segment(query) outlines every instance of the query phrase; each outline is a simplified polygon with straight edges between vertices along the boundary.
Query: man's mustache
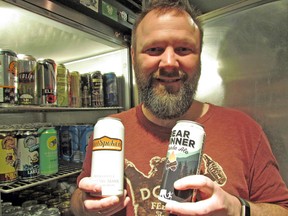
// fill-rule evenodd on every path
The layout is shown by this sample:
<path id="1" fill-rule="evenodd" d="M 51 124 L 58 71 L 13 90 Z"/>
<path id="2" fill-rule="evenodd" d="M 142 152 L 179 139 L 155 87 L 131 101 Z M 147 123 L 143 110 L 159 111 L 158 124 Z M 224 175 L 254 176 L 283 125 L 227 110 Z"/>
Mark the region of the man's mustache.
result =
<path id="1" fill-rule="evenodd" d="M 174 78 L 172 77 L 183 79 L 181 80 L 186 80 L 187 76 L 187 74 L 180 70 L 178 70 L 168 71 L 164 69 L 160 69 L 159 72 L 160 73 L 154 72 L 152 77 L 154 78 L 165 77 Z"/>

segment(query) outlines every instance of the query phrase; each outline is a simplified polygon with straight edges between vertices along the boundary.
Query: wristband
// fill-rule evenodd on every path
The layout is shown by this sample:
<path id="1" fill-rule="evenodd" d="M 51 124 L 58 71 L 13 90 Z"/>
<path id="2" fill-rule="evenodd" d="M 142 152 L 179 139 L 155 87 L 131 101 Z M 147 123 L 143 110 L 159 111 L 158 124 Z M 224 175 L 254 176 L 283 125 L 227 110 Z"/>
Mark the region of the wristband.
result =
<path id="1" fill-rule="evenodd" d="M 250 216 L 250 206 L 248 202 L 246 200 L 236 196 L 241 203 L 241 216 Z"/>

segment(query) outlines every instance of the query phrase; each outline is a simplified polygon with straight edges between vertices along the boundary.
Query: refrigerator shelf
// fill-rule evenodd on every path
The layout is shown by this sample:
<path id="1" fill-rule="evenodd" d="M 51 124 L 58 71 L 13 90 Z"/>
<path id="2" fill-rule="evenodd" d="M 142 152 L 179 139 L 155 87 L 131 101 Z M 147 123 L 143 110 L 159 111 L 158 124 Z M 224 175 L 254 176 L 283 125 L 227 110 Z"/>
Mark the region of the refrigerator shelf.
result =
<path id="1" fill-rule="evenodd" d="M 0 186 L 0 193 L 6 193 L 6 194 L 18 191 L 35 186 L 53 181 L 59 179 L 73 175 L 81 172 L 82 166 L 81 164 L 63 165 L 60 164 L 58 173 L 52 175 L 46 176 L 42 175 L 32 179 L 29 181 L 18 180 L 8 185 Z"/>
<path id="2" fill-rule="evenodd" d="M 31 112 L 58 112 L 77 111 L 95 111 L 112 110 L 116 110 L 118 111 L 123 110 L 123 107 L 94 107 L 96 108 L 90 107 L 56 107 L 52 107 L 34 106 L 30 105 L 30 106 L 17 105 L 13 106 L 9 105 L 4 106 L 3 103 L 0 107 L 0 113 L 12 113 Z"/>

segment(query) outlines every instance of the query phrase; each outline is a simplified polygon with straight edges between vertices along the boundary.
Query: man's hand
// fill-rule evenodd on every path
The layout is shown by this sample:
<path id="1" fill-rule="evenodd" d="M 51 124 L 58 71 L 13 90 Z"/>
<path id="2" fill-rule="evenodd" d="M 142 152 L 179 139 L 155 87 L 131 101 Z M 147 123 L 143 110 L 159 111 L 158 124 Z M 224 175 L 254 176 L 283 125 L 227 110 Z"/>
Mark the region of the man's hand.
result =
<path id="1" fill-rule="evenodd" d="M 197 189 L 201 200 L 196 202 L 189 202 L 181 203 L 172 201 L 166 204 L 166 211 L 174 214 L 181 215 L 189 215 L 222 216 L 227 215 L 240 216 L 241 210 L 241 205 L 238 199 L 234 196 L 229 194 L 207 177 L 200 175 L 194 175 L 192 176 L 188 176 L 178 180 L 174 183 L 174 187 L 178 190 Z"/>
<path id="2" fill-rule="evenodd" d="M 127 195 L 127 190 L 124 191 L 124 195 L 120 197 L 116 196 L 109 196 L 105 197 L 101 196 L 93 196 L 90 194 L 101 194 L 101 187 L 95 183 L 92 178 L 88 177 L 84 177 L 79 183 L 79 188 L 73 193 L 71 206 L 73 211 L 75 215 L 99 215 L 103 216 L 107 215 L 111 215 L 121 210 L 126 207 L 130 200 L 130 199 Z"/>

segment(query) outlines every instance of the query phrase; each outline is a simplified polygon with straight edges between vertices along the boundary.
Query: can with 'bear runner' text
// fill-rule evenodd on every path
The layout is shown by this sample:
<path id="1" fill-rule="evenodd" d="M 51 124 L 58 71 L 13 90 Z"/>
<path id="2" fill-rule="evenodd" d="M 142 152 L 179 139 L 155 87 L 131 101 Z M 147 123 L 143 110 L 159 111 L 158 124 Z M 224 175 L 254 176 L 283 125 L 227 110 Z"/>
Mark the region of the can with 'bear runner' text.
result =
<path id="1" fill-rule="evenodd" d="M 98 120 L 94 128 L 93 146 L 92 153 L 91 176 L 95 179 L 95 183 L 101 186 L 102 190 L 102 194 L 91 194 L 97 196 L 106 196 L 115 195 L 119 196 L 123 195 L 124 183 L 124 127 L 120 119 L 110 117 L 106 117 Z"/>
<path id="2" fill-rule="evenodd" d="M 164 202 L 168 202 L 172 200 L 180 202 L 191 201 L 196 201 L 196 191 L 191 189 L 187 190 L 174 190 L 174 182 L 179 179 L 189 175 L 194 175 L 200 173 L 200 168 L 202 153 L 203 145 L 205 138 L 205 132 L 202 126 L 195 122 L 186 120 L 180 120 L 173 128 L 171 133 L 169 145 L 166 158 L 166 163 L 163 172 L 162 183 L 160 189 L 160 193 L 158 199 Z"/>

